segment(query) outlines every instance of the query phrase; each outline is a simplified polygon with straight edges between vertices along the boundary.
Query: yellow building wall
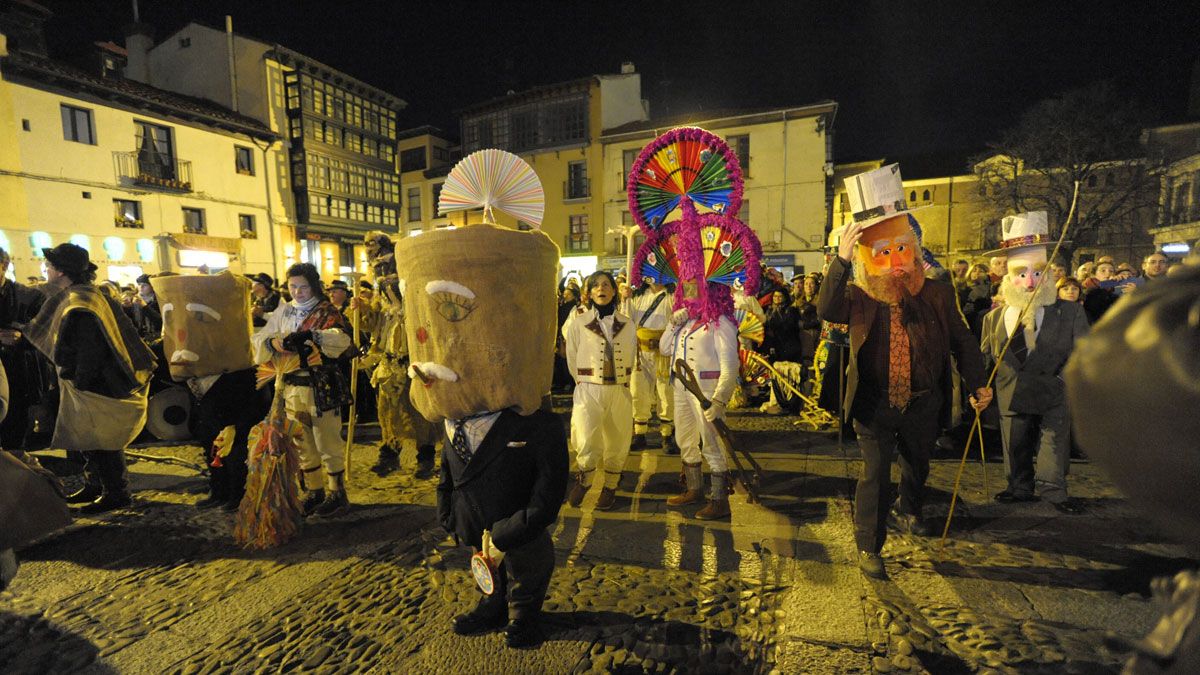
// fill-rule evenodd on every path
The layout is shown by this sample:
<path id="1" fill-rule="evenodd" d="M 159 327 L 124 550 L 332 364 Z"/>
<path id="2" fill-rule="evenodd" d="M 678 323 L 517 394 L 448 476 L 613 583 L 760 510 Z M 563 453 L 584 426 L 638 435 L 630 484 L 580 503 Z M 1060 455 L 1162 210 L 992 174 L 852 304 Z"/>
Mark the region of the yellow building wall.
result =
<path id="1" fill-rule="evenodd" d="M 26 197 L 19 174 L 22 168 L 21 157 L 16 137 L 21 133 L 20 119 L 14 115 L 11 88 L 0 81 L 0 230 L 8 240 L 7 245 L 0 240 L 0 246 L 4 246 L 11 255 L 13 253 L 14 233 L 28 231 L 28 207 Z M 7 54 L 7 37 L 0 32 L 0 57 Z M 23 282 L 23 276 L 14 277 Z"/>
<path id="2" fill-rule="evenodd" d="M 250 140 L 105 105 L 101 102 L 0 82 L 11 105 L 11 114 L 18 130 L 21 120 L 29 120 L 31 131 L 15 131 L 20 170 L 18 178 L 5 177 L 25 199 L 5 200 L 0 207 L 0 224 L 9 240 L 18 278 L 40 274 L 41 260 L 29 238 L 34 230 L 49 234 L 52 246 L 68 240 L 74 234 L 88 237 L 92 259 L 100 268 L 98 277 L 105 279 L 110 266 L 140 267 L 146 274 L 162 271 L 156 261 L 148 261 L 139 255 L 137 241 L 158 235 L 183 233 L 183 207 L 203 209 L 208 236 L 239 239 L 240 253 L 229 262 L 231 271 L 250 273 L 262 271 L 275 274 L 269 232 L 263 156 Z M 191 162 L 192 193 L 156 191 L 120 183 L 115 153 L 135 151 L 135 119 L 171 127 L 176 158 Z M 92 111 L 96 145 L 64 140 L 60 108 L 63 103 Z M 117 227 L 114 222 L 114 198 L 140 201 L 144 229 Z M 250 147 L 255 159 L 255 176 L 237 174 L 235 168 L 235 146 Z M 238 218 L 240 213 L 254 216 L 258 238 L 240 239 Z M 110 259 L 101 242 L 113 236 L 125 243 L 123 255 Z M 180 265 L 176 254 L 171 266 Z"/>

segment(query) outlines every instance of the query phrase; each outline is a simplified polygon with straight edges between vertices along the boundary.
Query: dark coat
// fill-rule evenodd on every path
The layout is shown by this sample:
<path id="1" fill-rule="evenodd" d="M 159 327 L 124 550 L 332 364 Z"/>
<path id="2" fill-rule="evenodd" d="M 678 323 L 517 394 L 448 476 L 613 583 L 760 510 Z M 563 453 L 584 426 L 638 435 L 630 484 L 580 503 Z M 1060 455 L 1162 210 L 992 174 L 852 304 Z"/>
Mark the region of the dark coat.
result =
<path id="1" fill-rule="evenodd" d="M 781 308 L 769 307 L 766 313 L 766 319 L 764 323 L 765 337 L 761 350 L 770 355 L 772 362 L 777 361 L 794 362 L 799 363 L 803 361 L 801 330 L 801 315 L 797 308 L 789 305 Z"/>
<path id="2" fill-rule="evenodd" d="M 503 551 L 528 543 L 556 522 L 567 488 L 569 469 L 566 435 L 560 418 L 552 413 L 539 411 L 525 417 L 507 409 L 499 415 L 466 467 L 453 449 L 449 438 L 445 439 L 441 462 L 441 476 L 437 490 L 438 520 L 447 531 L 455 534 L 461 542 L 479 548 L 483 529 L 490 529 L 495 546 Z"/>
<path id="3" fill-rule="evenodd" d="M 1065 403 L 1065 383 L 1061 375 L 1077 341 L 1088 333 L 1089 327 L 1084 311 L 1078 303 L 1058 300 L 1045 308 L 1035 345 L 1022 363 L 1011 350 L 1005 351 L 994 382 L 997 403 L 1002 414 L 1038 414 Z M 984 319 L 982 349 L 987 366 L 992 367 L 1008 339 L 1004 319 L 1005 307 L 1000 307 L 991 311 Z"/>
<path id="4" fill-rule="evenodd" d="M 960 372 L 971 393 L 986 383 L 979 344 L 968 328 L 956 305 L 953 286 L 928 279 L 917 296 L 932 313 L 933 324 L 927 334 L 937 343 L 920 347 L 927 353 L 939 353 L 943 359 L 940 384 L 943 406 L 941 417 L 943 427 L 950 427 L 953 390 L 951 356 L 955 357 Z M 862 411 L 855 408 L 859 379 L 858 354 L 866 340 L 876 336 L 868 335 L 876 314 L 883 305 L 869 296 L 858 286 L 848 284 L 850 264 L 836 257 L 831 263 L 818 295 L 817 312 L 824 321 L 849 324 L 850 343 L 845 402 L 847 419 Z"/>

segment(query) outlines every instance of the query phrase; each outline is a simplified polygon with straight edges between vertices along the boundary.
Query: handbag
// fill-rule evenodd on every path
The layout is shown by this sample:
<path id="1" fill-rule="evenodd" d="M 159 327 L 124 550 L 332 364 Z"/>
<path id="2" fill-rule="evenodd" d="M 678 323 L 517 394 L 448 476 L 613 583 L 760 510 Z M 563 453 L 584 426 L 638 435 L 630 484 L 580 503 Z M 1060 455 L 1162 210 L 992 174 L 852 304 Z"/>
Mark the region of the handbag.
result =
<path id="1" fill-rule="evenodd" d="M 337 361 L 312 366 L 309 370 L 312 378 L 312 387 L 315 405 L 319 413 L 342 408 L 353 403 L 353 395 L 348 382 Z"/>

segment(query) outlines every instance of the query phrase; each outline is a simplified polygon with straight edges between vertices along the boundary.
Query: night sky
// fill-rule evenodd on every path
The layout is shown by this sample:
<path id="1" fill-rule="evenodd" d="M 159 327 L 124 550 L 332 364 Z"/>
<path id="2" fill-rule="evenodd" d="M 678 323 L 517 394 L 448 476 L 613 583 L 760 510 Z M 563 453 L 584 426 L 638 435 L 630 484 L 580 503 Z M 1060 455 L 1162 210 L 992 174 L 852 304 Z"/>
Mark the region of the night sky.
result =
<path id="1" fill-rule="evenodd" d="M 140 0 L 142 20 L 155 25 L 160 40 L 192 18 L 222 28 L 225 14 L 233 15 L 235 31 L 290 47 L 401 97 L 410 104 L 399 120 L 402 128 L 432 124 L 457 135 L 456 108 L 513 90 L 595 74 L 619 72 L 621 61 L 632 61 L 643 76 L 643 93 L 655 118 L 707 109 L 800 105 L 824 99 L 839 101 L 835 152 L 838 160 L 966 153 L 981 149 L 1034 101 L 1105 78 L 1152 113 L 1151 122 L 1184 118 L 1192 67 L 1200 55 L 1200 2 L 901 2 L 894 0 L 847 2 L 584 2 L 506 3 L 312 1 Z M 131 0 L 39 0 L 57 13 L 47 30 L 52 52 L 64 57 L 87 48 L 95 40 L 122 42 L 121 26 L 132 18 Z"/>

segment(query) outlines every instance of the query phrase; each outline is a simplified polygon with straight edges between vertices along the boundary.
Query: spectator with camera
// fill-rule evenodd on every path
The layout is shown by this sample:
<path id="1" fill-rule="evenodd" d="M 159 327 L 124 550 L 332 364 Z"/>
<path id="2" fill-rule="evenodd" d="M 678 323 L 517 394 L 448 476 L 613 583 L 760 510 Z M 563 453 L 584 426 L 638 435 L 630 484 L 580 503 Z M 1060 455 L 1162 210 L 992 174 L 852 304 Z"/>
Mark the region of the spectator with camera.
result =
<path id="1" fill-rule="evenodd" d="M 286 272 L 288 289 L 292 299 L 271 314 L 265 326 L 252 337 L 255 362 L 261 364 L 272 362 L 277 371 L 282 371 L 286 415 L 300 425 L 302 432 L 299 447 L 305 493 L 301 508 L 304 516 L 331 517 L 347 511 L 349 504 L 344 485 L 344 460 L 342 451 L 340 406 L 345 402 L 338 394 L 348 392 L 336 363 L 313 365 L 327 359 L 337 359 L 350 348 L 352 341 L 344 316 L 323 294 L 318 270 L 310 262 L 292 265 Z"/>

